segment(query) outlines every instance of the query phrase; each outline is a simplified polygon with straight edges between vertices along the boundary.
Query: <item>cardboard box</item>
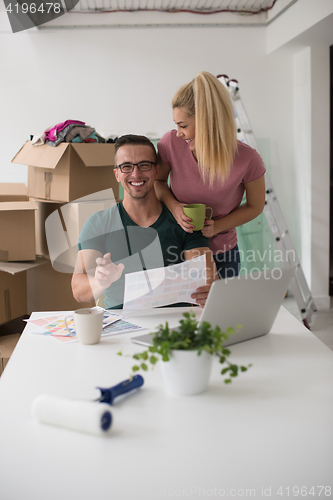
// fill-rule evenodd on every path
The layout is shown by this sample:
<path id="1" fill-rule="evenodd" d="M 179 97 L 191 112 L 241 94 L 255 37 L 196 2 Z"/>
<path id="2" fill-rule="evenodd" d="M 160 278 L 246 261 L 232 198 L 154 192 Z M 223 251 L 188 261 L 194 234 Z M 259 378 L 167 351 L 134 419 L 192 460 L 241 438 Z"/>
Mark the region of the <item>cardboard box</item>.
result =
<path id="1" fill-rule="evenodd" d="M 24 315 L 27 313 L 27 276 L 26 271 L 13 275 L 5 271 L 0 270 L 0 325 L 11 320 Z"/>
<path id="2" fill-rule="evenodd" d="M 34 311 L 62 311 L 75 310 L 87 307 L 93 307 L 96 303 L 80 303 L 75 300 L 72 293 L 71 284 L 72 274 L 58 272 L 53 269 L 49 261 L 47 264 L 30 269 L 27 273 L 27 286 L 28 302 L 27 306 L 28 314 Z"/>
<path id="3" fill-rule="evenodd" d="M 34 201 L 38 209 L 35 212 L 35 229 L 36 251 L 36 255 L 46 259 L 50 259 L 46 236 L 45 227 L 45 222 L 48 217 L 53 213 L 58 211 L 60 207 L 64 205 L 64 202 L 56 202 L 34 198 L 29 198 Z"/>
<path id="4" fill-rule="evenodd" d="M 0 202 L 17 201 L 29 201 L 27 194 L 27 188 L 25 184 L 21 183 L 0 183 Z"/>
<path id="5" fill-rule="evenodd" d="M 1 336 L 0 339 L 0 376 L 8 362 L 10 357 L 13 352 L 20 337 L 20 336 L 19 332 L 18 334 L 14 334 L 6 336 Z"/>
<path id="6" fill-rule="evenodd" d="M 23 186 L 19 184 L 15 195 L 15 184 L 0 184 L 0 261 L 24 261 L 35 260 L 36 256 L 35 241 L 35 211 L 37 208 L 33 201 L 29 201 L 27 196 L 23 194 Z"/>
<path id="7" fill-rule="evenodd" d="M 79 303 L 73 298 L 71 287 L 71 282 L 72 274 L 64 273 L 60 273 L 54 270 L 49 260 L 38 258 L 34 262 L 26 263 L 6 263 L 0 262 L 0 323 L 31 313 L 35 311 L 74 310 L 86 307 L 93 307 L 95 302 L 87 303 Z"/>
<path id="8" fill-rule="evenodd" d="M 84 197 L 72 202 L 65 204 L 61 202 L 52 202 L 35 198 L 31 198 L 37 205 L 35 225 L 36 223 L 36 254 L 45 258 L 51 259 L 54 268 L 61 272 L 73 272 L 77 251 L 78 238 L 84 224 L 89 217 L 96 212 L 108 209 L 120 201 L 113 198 L 113 189 L 108 189 Z"/>
<path id="9" fill-rule="evenodd" d="M 28 171 L 28 196 L 36 198 L 66 202 L 75 200 L 83 196 L 109 188 L 113 189 L 115 198 L 119 198 L 119 186 L 113 173 L 114 163 L 114 144 L 104 143 L 95 144 L 77 143 L 60 143 L 56 148 L 48 145 L 34 146 L 28 140 L 13 159 L 13 163 L 25 164 L 29 166 Z"/>

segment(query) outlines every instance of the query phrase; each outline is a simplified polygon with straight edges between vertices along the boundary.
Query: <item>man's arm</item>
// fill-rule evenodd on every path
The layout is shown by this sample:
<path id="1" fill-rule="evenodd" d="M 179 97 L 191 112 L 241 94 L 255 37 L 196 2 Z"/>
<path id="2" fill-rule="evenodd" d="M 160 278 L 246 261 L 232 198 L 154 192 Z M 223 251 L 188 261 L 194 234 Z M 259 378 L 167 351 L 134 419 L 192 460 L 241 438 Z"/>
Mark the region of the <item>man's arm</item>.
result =
<path id="1" fill-rule="evenodd" d="M 207 247 L 201 247 L 199 248 L 192 249 L 184 252 L 185 260 L 187 261 L 205 254 L 206 256 L 206 285 L 198 288 L 191 296 L 196 302 L 196 303 L 202 307 L 204 306 L 210 289 L 213 282 L 218 279 L 218 276 L 214 259 L 211 250 Z"/>
<path id="2" fill-rule="evenodd" d="M 72 289 L 74 298 L 79 302 L 89 302 L 96 301 L 112 283 L 118 280 L 123 272 L 124 264 L 115 265 L 112 261 L 110 252 L 104 255 L 100 252 L 92 249 L 86 249 L 78 252 L 76 260 L 75 267 L 72 279 Z"/>

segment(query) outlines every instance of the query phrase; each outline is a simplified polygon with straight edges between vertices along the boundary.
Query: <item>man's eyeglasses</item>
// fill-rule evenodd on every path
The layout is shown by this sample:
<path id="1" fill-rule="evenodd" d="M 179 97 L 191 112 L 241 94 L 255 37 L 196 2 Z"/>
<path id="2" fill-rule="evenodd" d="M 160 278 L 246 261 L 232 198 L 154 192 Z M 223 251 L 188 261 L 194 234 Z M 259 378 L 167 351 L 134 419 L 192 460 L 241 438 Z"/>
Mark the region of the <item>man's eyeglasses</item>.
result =
<path id="1" fill-rule="evenodd" d="M 142 161 L 136 164 L 135 164 L 127 162 L 120 164 L 115 167 L 120 169 L 122 173 L 130 173 L 134 171 L 134 167 L 137 166 L 140 172 L 150 171 L 154 165 L 156 167 L 156 163 L 148 161 Z"/>

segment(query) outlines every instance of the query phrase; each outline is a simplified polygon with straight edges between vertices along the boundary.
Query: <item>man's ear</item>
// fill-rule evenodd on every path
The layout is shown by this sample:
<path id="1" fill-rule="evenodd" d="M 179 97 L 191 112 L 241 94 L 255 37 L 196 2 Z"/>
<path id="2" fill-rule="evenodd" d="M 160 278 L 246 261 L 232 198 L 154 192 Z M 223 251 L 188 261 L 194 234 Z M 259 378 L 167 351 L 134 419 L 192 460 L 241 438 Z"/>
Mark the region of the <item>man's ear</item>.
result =
<path id="1" fill-rule="evenodd" d="M 160 165 L 157 163 L 155 167 L 156 171 L 156 176 L 158 176 L 160 169 Z"/>
<path id="2" fill-rule="evenodd" d="M 118 174 L 118 170 L 120 170 L 116 168 L 113 170 L 114 172 L 115 177 L 118 182 L 119 184 L 120 182 L 120 180 Z"/>

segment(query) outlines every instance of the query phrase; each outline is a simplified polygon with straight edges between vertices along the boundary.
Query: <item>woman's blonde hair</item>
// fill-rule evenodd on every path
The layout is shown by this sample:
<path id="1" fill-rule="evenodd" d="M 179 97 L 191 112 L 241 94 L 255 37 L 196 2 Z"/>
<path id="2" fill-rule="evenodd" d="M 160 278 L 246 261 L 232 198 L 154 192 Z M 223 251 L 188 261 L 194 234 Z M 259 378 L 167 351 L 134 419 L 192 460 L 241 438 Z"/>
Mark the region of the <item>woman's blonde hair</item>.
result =
<path id="1" fill-rule="evenodd" d="M 195 116 L 195 149 L 200 172 L 204 181 L 208 180 L 211 186 L 216 179 L 224 182 L 229 175 L 233 159 L 237 149 L 237 133 L 233 107 L 229 92 L 219 80 L 208 72 L 200 72 L 191 82 L 182 86 L 175 95 L 172 102 L 172 108 L 183 108 L 191 116 Z"/>

